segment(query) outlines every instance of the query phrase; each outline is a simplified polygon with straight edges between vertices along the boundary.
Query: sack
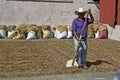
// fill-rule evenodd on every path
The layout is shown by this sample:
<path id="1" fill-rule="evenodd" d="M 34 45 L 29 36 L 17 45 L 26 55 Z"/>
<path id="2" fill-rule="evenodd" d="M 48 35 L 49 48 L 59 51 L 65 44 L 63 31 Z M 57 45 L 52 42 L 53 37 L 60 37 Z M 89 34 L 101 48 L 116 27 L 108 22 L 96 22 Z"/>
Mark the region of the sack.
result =
<path id="1" fill-rule="evenodd" d="M 35 31 L 32 31 L 28 32 L 26 40 L 27 38 L 27 40 L 30 39 L 37 39 L 36 34 L 36 32 Z"/>
<path id="2" fill-rule="evenodd" d="M 53 31 L 54 38 L 57 38 L 57 32 L 58 31 L 54 30 Z"/>
<path id="3" fill-rule="evenodd" d="M 97 31 L 95 38 L 102 39 L 107 39 L 108 37 L 108 31 L 109 30 L 105 29 L 101 31 Z"/>
<path id="4" fill-rule="evenodd" d="M 8 35 L 7 36 L 9 37 L 17 31 L 13 30 L 12 31 L 8 31 Z"/>
<path id="5" fill-rule="evenodd" d="M 71 39 L 72 37 L 72 32 L 70 31 L 68 31 L 67 39 Z"/>
<path id="6" fill-rule="evenodd" d="M 0 38 L 6 38 L 7 36 L 6 35 L 7 31 L 5 29 L 1 29 L 0 32 Z"/>
<path id="7" fill-rule="evenodd" d="M 17 32 L 14 33 L 9 36 L 10 39 L 16 38 L 15 37 L 18 35 Z"/>
<path id="8" fill-rule="evenodd" d="M 63 31 L 61 34 L 56 28 L 56 32 L 57 36 L 56 38 L 60 39 L 64 39 L 67 38 L 67 31 Z"/>
<path id="9" fill-rule="evenodd" d="M 43 39 L 47 38 L 51 38 L 52 33 L 51 32 L 50 30 L 43 30 Z"/>
<path id="10" fill-rule="evenodd" d="M 42 25 L 43 37 L 43 39 L 48 38 L 52 38 L 52 34 L 51 27 L 50 25 Z"/>
<path id="11" fill-rule="evenodd" d="M 67 27 L 67 31 L 68 35 L 67 33 L 67 39 L 71 39 L 73 37 L 72 32 L 72 27 L 70 26 L 65 26 Z"/>

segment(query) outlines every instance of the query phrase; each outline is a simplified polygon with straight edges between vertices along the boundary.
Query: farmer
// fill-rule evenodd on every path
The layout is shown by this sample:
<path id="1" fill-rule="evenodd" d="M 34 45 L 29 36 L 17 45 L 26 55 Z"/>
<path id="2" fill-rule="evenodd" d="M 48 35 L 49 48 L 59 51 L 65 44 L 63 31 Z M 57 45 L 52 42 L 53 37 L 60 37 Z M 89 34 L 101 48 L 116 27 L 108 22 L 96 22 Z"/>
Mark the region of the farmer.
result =
<path id="1" fill-rule="evenodd" d="M 79 8 L 78 11 L 75 11 L 75 15 L 76 14 L 79 16 L 73 20 L 72 25 L 73 39 L 75 47 L 75 50 L 77 50 L 77 55 L 76 53 L 75 59 L 78 63 L 80 58 L 81 60 L 80 59 L 81 63 L 79 66 L 80 67 L 84 68 L 85 69 L 89 68 L 86 66 L 86 62 L 87 50 L 87 38 L 88 24 L 93 23 L 94 22 L 94 18 L 92 14 L 91 13 L 91 9 L 88 9 L 88 14 L 89 12 L 90 18 L 87 18 L 86 25 L 83 31 L 83 33 L 82 31 L 83 26 L 83 25 L 85 21 L 85 13 L 86 15 L 87 11 L 84 11 L 83 8 Z M 81 36 L 81 41 L 80 38 L 80 34 Z M 82 33 L 82 34 L 81 35 L 81 31 Z"/>

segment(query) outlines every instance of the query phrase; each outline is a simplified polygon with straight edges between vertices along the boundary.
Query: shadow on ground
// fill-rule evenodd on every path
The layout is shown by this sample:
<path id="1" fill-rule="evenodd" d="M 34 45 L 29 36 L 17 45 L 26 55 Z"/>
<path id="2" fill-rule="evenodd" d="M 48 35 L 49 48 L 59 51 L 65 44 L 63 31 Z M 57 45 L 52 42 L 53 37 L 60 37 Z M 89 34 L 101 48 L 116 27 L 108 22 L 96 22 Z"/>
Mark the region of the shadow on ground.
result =
<path id="1" fill-rule="evenodd" d="M 103 62 L 108 64 L 111 65 L 113 64 L 109 62 L 104 60 L 97 60 L 93 62 L 91 62 L 87 61 L 87 66 L 90 67 L 93 65 L 99 65 L 103 63 Z"/>

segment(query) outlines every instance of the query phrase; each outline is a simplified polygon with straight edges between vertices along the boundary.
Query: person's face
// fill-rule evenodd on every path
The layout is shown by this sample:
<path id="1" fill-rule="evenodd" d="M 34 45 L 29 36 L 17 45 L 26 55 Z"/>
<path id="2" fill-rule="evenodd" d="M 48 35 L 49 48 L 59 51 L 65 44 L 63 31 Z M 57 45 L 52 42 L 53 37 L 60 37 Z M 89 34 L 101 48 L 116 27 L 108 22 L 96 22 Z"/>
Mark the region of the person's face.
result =
<path id="1" fill-rule="evenodd" d="M 85 13 L 86 12 L 81 12 L 83 13 L 78 13 L 79 16 L 84 17 Z"/>

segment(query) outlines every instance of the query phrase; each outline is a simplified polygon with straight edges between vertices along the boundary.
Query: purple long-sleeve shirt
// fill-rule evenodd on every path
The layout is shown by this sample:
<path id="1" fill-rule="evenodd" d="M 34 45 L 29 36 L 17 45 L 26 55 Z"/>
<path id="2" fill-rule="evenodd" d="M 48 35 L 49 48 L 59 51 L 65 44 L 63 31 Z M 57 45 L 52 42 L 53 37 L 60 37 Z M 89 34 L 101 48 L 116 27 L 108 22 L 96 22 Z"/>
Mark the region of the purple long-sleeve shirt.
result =
<path id="1" fill-rule="evenodd" d="M 84 21 L 80 21 L 78 17 L 74 19 L 72 23 L 72 31 L 75 31 L 78 37 L 79 37 L 82 31 L 82 26 L 83 28 Z M 87 23 L 82 34 L 82 39 L 86 39 L 87 37 L 88 25 L 89 24 L 92 22 L 91 19 L 88 18 L 86 23 Z"/>

